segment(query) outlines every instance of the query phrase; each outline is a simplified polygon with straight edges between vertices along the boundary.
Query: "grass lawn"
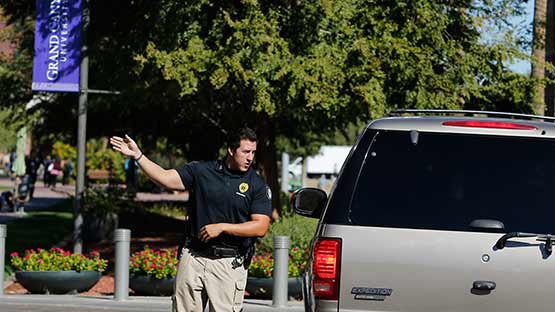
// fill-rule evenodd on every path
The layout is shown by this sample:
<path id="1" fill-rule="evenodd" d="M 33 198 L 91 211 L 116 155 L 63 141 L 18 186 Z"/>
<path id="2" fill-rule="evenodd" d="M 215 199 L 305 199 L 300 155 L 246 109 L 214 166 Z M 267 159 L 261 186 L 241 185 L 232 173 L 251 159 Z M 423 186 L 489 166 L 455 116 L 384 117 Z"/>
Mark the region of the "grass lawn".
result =
<path id="1" fill-rule="evenodd" d="M 0 186 L 0 192 L 6 191 L 8 190 L 12 191 L 13 190 L 13 186 Z"/>
<path id="2" fill-rule="evenodd" d="M 10 264 L 9 254 L 15 251 L 23 254 L 26 249 L 34 249 L 38 248 L 49 249 L 59 242 L 73 230 L 73 224 L 72 201 L 68 199 L 62 203 L 53 207 L 46 211 L 29 212 L 24 218 L 8 223 L 7 227 L 6 248 L 6 271 L 4 275 L 13 273 Z"/>

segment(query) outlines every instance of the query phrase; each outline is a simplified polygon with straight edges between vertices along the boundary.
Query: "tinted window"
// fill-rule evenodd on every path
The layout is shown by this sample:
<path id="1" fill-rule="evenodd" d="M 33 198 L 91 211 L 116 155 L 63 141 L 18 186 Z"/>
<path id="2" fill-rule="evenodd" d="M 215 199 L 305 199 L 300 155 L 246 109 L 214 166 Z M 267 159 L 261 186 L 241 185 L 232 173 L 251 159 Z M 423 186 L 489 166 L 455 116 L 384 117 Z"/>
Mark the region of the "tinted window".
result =
<path id="1" fill-rule="evenodd" d="M 340 176 L 338 177 L 337 184 L 334 191 L 331 195 L 325 215 L 324 220 L 325 223 L 341 224 L 350 224 L 348 217 L 348 209 L 355 186 L 355 184 L 367 151 L 372 140 L 376 134 L 376 130 L 366 130 L 362 135 L 350 157 L 346 160 Z"/>
<path id="2" fill-rule="evenodd" d="M 555 233 L 555 190 L 555 144 L 554 140 L 495 136 L 486 136 L 451 134 L 420 133 L 418 144 L 414 145 L 411 141 L 409 132 L 397 131 L 380 131 L 372 144 L 353 197 L 350 215 L 353 224 L 373 226 L 450 230 L 468 230 L 468 224 L 474 219 L 495 219 L 503 222 L 507 231 L 520 231 L 546 233 Z"/>

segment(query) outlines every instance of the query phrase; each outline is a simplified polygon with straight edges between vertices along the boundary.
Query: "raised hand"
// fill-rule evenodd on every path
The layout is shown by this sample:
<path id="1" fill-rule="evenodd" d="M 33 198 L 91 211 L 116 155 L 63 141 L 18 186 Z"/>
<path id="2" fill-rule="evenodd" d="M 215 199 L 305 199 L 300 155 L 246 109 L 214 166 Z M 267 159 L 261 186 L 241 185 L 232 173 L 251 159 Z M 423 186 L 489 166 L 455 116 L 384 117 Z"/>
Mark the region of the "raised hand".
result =
<path id="1" fill-rule="evenodd" d="M 121 153 L 126 156 L 136 159 L 142 155 L 142 153 L 138 147 L 134 140 L 133 140 L 126 134 L 124 138 L 116 136 L 110 137 L 110 143 L 113 149 Z"/>

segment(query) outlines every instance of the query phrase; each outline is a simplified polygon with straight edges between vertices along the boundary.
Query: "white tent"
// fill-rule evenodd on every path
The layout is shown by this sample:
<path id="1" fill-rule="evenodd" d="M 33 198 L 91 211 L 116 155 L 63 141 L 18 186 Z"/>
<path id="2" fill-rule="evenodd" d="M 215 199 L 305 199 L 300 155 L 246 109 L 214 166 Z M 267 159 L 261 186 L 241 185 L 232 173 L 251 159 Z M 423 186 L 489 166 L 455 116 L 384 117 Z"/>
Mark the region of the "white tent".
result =
<path id="1" fill-rule="evenodd" d="M 320 150 L 318 154 L 307 158 L 307 174 L 312 175 L 319 175 L 323 174 L 330 175 L 337 175 L 341 169 L 343 164 L 347 157 L 352 147 L 353 146 L 321 146 Z"/>

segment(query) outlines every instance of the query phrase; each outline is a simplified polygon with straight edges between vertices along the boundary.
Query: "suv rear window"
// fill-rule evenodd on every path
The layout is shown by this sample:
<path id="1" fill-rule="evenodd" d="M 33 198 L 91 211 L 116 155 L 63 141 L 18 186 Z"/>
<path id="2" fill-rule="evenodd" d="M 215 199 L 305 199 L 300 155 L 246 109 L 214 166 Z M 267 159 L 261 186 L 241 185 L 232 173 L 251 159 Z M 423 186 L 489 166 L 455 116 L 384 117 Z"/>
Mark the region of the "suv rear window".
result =
<path id="1" fill-rule="evenodd" d="M 369 149 L 351 201 L 350 220 L 353 224 L 384 227 L 445 230 L 469 230 L 468 224 L 474 219 L 494 219 L 504 222 L 506 231 L 519 231 L 541 233 L 555 233 L 555 140 L 549 139 L 497 136 L 428 133 L 420 132 L 417 145 L 411 142 L 410 133 L 406 131 L 379 131 Z"/>

